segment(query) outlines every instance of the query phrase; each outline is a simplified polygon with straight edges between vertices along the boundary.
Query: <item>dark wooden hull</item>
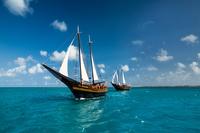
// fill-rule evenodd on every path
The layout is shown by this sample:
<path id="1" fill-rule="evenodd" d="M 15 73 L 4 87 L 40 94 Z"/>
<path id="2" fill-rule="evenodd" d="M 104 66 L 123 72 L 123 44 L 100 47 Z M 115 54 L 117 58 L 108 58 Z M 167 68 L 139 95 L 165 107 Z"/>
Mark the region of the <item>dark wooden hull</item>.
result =
<path id="1" fill-rule="evenodd" d="M 111 83 L 116 90 L 119 91 L 128 91 L 133 87 L 126 85 L 120 85 L 112 83 Z"/>
<path id="2" fill-rule="evenodd" d="M 99 93 L 89 92 L 77 90 L 73 90 L 72 92 L 75 97 L 75 98 L 79 99 L 84 98 L 88 98 L 86 99 L 91 98 L 95 98 L 102 97 L 106 95 L 106 92 L 97 92 Z"/>
<path id="3" fill-rule="evenodd" d="M 67 77 L 56 71 L 44 64 L 42 64 L 43 66 L 44 67 L 57 78 L 67 86 L 68 86 L 71 91 L 76 99 L 87 98 L 96 98 L 101 97 L 106 95 L 107 90 L 107 86 L 104 85 L 103 82 L 99 83 L 91 84 L 84 84 L 86 83 L 81 84 L 81 83 L 68 77 Z"/>

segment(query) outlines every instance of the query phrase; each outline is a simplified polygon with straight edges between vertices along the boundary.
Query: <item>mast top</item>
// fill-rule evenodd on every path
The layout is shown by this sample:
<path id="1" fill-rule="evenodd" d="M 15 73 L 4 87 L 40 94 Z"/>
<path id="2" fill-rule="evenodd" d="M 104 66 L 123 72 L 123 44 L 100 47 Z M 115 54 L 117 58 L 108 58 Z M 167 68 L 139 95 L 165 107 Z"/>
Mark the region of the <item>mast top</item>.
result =
<path id="1" fill-rule="evenodd" d="M 79 26 L 78 24 L 77 29 L 77 33 L 80 33 Z"/>
<path id="2" fill-rule="evenodd" d="M 94 43 L 91 41 L 90 35 L 88 35 L 89 43 L 90 44 Z"/>

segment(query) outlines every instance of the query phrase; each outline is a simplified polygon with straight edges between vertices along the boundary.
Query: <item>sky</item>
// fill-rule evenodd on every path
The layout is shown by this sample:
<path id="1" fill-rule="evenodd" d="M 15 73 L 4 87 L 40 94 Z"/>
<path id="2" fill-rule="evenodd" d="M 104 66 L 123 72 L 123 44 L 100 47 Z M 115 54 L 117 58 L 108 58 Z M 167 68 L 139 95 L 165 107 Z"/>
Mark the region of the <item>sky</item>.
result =
<path id="1" fill-rule="evenodd" d="M 85 53 L 85 57 L 88 57 L 87 37 L 90 35 L 94 43 L 93 48 L 95 63 L 101 78 L 109 83 L 115 70 L 120 68 L 124 69 L 126 81 L 134 86 L 151 86 L 182 85 L 200 85 L 200 44 L 199 39 L 200 33 L 199 29 L 200 21 L 200 0 L 194 0 L 128 0 L 58 0 L 45 1 L 39 0 L 0 0 L 0 86 L 62 86 L 64 85 L 55 78 L 39 64 L 44 63 L 58 70 L 66 50 L 74 36 L 76 32 L 77 25 L 80 26 L 82 45 Z"/>

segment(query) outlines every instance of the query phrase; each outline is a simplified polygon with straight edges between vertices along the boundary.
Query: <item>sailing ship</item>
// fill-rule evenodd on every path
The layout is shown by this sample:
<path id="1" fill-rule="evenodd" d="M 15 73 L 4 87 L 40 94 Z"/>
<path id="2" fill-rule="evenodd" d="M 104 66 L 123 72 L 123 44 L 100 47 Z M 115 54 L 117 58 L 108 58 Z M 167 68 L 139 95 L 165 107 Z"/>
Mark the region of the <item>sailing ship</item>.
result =
<path id="1" fill-rule="evenodd" d="M 116 70 L 113 75 L 112 82 L 111 83 L 116 90 L 119 91 L 130 90 L 132 88 L 131 85 L 127 84 L 125 80 L 124 71 L 121 69 L 117 70 Z M 120 82 L 120 78 L 122 81 L 123 82 Z M 121 75 L 121 77 L 118 76 Z"/>
<path id="2" fill-rule="evenodd" d="M 45 68 L 58 79 L 66 85 L 70 89 L 73 94 L 75 98 L 79 99 L 86 98 L 94 98 L 98 97 L 105 96 L 107 91 L 107 86 L 105 85 L 105 81 L 102 81 L 100 82 L 95 66 L 92 50 L 92 42 L 89 35 L 89 49 L 90 53 L 91 73 L 91 78 L 88 77 L 88 71 L 86 71 L 86 69 L 84 61 L 84 56 L 82 48 L 80 34 L 79 27 L 77 27 L 77 32 L 69 46 L 66 52 L 65 56 L 63 60 L 60 68 L 59 71 L 57 71 L 44 64 L 41 65 Z M 74 47 L 74 43 L 73 45 L 75 39 L 77 39 L 78 45 L 78 58 L 79 66 L 80 80 L 78 80 L 69 76 L 68 67 L 70 52 L 73 48 Z"/>

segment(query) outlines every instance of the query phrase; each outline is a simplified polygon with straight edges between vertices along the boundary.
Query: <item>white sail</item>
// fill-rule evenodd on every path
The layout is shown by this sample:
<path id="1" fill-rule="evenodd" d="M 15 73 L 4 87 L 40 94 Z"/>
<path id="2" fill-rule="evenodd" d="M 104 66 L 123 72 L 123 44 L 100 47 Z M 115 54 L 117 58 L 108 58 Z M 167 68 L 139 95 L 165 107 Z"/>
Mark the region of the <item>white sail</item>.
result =
<path id="1" fill-rule="evenodd" d="M 91 55 L 92 67 L 93 76 L 94 80 L 99 80 L 95 66 L 94 62 L 93 55 Z"/>
<path id="2" fill-rule="evenodd" d="M 84 63 L 82 51 L 80 53 L 80 58 L 81 72 L 81 77 L 82 75 L 81 79 L 85 81 L 89 82 L 88 74 L 87 74 Z"/>
<path id="3" fill-rule="evenodd" d="M 112 83 L 116 82 L 115 81 L 115 77 L 116 79 L 117 84 L 118 82 L 118 74 L 116 70 L 114 74 L 113 73 Z"/>
<path id="4" fill-rule="evenodd" d="M 113 75 L 112 79 L 112 83 L 114 83 L 115 78 L 116 74 L 116 71 Z"/>
<path id="5" fill-rule="evenodd" d="M 116 80 L 118 84 L 120 84 L 119 80 L 118 71 L 116 71 Z"/>
<path id="6" fill-rule="evenodd" d="M 63 61 L 59 71 L 60 73 L 68 77 L 68 65 L 69 55 L 72 45 L 71 43 L 68 48 Z"/>
<path id="7" fill-rule="evenodd" d="M 75 35 L 71 42 L 67 50 L 64 58 L 60 68 L 59 71 L 60 73 L 66 76 L 68 76 L 68 65 L 69 55 L 72 48 L 73 43 L 75 39 Z"/>
<path id="8" fill-rule="evenodd" d="M 125 84 L 126 84 L 125 77 L 124 76 L 124 72 L 122 70 L 122 83 Z"/>

